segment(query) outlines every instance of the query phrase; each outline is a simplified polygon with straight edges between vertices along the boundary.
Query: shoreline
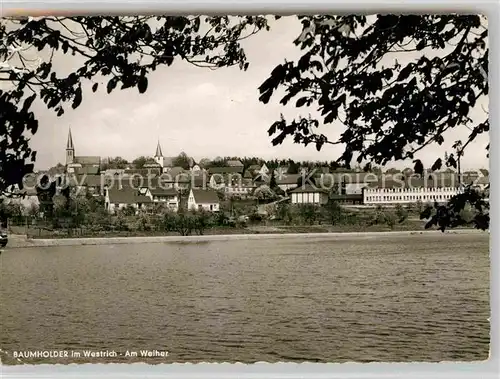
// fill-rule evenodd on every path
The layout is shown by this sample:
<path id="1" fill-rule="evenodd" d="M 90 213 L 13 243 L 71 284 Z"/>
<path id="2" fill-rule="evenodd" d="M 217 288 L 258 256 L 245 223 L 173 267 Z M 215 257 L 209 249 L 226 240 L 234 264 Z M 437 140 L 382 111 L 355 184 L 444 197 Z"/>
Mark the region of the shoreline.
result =
<path id="1" fill-rule="evenodd" d="M 45 239 L 39 238 L 32 239 L 24 235 L 11 235 L 9 239 L 9 243 L 3 250 L 34 247 L 68 246 L 103 245 L 128 244 L 182 242 L 201 242 L 220 241 L 241 240 L 270 239 L 301 238 L 334 238 L 339 239 L 343 238 L 362 237 L 391 236 L 405 236 L 426 235 L 433 236 L 455 234 L 490 234 L 489 232 L 473 229 L 456 229 L 443 232 L 436 230 L 393 231 L 346 232 L 327 232 L 305 233 L 268 233 L 234 234 L 198 235 L 184 236 L 141 236 L 119 237 L 99 237 L 65 238 L 58 239 L 54 238 Z"/>

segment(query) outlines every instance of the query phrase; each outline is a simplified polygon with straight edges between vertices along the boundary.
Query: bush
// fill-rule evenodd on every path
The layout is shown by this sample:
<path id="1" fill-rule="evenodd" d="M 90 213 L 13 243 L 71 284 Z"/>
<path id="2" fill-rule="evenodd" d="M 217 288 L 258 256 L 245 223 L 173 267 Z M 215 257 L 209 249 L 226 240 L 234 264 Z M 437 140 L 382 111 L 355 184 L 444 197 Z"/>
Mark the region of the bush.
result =
<path id="1" fill-rule="evenodd" d="M 263 216 L 257 213 L 252 213 L 249 217 L 249 221 L 253 223 L 258 223 L 263 221 Z"/>
<path id="2" fill-rule="evenodd" d="M 164 214 L 163 221 L 163 226 L 165 230 L 165 231 L 169 232 L 170 231 L 175 231 L 177 219 L 177 214 L 176 214 L 172 212 L 167 212 Z"/>
<path id="3" fill-rule="evenodd" d="M 295 216 L 294 208 L 289 204 L 284 202 L 278 204 L 277 213 L 278 218 L 283 221 L 288 225 L 292 224 L 294 222 Z"/>
<path id="4" fill-rule="evenodd" d="M 423 212 L 425 207 L 424 206 L 421 200 L 417 200 L 417 202 L 415 204 L 414 208 L 420 215 Z"/>
<path id="5" fill-rule="evenodd" d="M 181 213 L 177 215 L 175 222 L 175 230 L 183 236 L 186 236 L 191 235 L 192 231 L 195 227 L 195 221 L 192 215 L 188 214 Z"/>
<path id="6" fill-rule="evenodd" d="M 389 212 L 388 211 L 385 215 L 385 223 L 389 226 L 391 230 L 394 229 L 396 222 L 396 217 L 393 213 Z"/>
<path id="7" fill-rule="evenodd" d="M 132 216 L 136 215 L 136 210 L 133 206 L 129 205 L 128 205 L 120 211 L 123 216 Z"/>
<path id="8" fill-rule="evenodd" d="M 300 204 L 298 207 L 299 214 L 303 221 L 308 224 L 313 225 L 316 220 L 317 220 L 318 216 L 318 210 L 319 210 L 317 206 L 312 204 Z"/>
<path id="9" fill-rule="evenodd" d="M 225 213 L 221 211 L 222 212 L 218 212 L 215 216 L 215 220 L 214 221 L 215 225 L 219 226 L 223 226 L 226 225 L 228 218 Z"/>
<path id="10" fill-rule="evenodd" d="M 395 209 L 396 215 L 397 219 L 398 217 L 398 222 L 401 223 L 405 221 L 408 217 L 408 212 L 401 204 L 397 204 Z"/>
<path id="11" fill-rule="evenodd" d="M 476 215 L 473 208 L 469 205 L 471 204 L 466 204 L 466 206 L 460 211 L 459 215 L 462 220 L 466 223 L 468 224 L 472 222 L 474 219 Z"/>
<path id="12" fill-rule="evenodd" d="M 378 225 L 386 223 L 386 216 L 382 209 L 382 207 L 378 206 L 377 206 L 375 214 L 373 216 L 371 222 L 370 220 L 370 225 Z"/>
<path id="13" fill-rule="evenodd" d="M 193 224 L 193 227 L 196 231 L 198 235 L 203 235 L 205 229 L 211 226 L 211 217 L 206 211 L 202 210 L 201 211 L 197 211 L 192 214 L 191 216 Z"/>
<path id="14" fill-rule="evenodd" d="M 151 229 L 150 222 L 149 218 L 145 215 L 140 215 L 137 221 L 136 225 L 136 229 L 139 231 L 150 231 Z"/>
<path id="15" fill-rule="evenodd" d="M 128 231 L 129 229 L 128 225 L 125 218 L 122 214 L 119 214 L 115 219 L 113 224 L 115 228 L 119 231 Z"/>
<path id="16" fill-rule="evenodd" d="M 111 215 L 103 209 L 99 210 L 100 211 L 90 213 L 85 216 L 85 223 L 91 227 L 96 230 L 110 230 L 113 222 Z"/>
<path id="17" fill-rule="evenodd" d="M 322 212 L 323 216 L 327 221 L 333 225 L 337 224 L 338 223 L 342 220 L 343 216 L 343 210 L 341 206 L 335 201 L 331 201 L 331 200 L 323 207 L 322 208 Z"/>

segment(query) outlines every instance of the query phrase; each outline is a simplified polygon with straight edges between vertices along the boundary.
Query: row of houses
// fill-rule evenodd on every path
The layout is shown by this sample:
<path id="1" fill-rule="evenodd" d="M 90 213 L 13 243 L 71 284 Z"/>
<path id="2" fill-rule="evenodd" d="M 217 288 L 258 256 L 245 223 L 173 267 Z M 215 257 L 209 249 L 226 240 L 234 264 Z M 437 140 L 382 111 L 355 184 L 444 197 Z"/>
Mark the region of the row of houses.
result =
<path id="1" fill-rule="evenodd" d="M 266 165 L 250 167 L 245 170 L 236 161 L 224 167 L 213 167 L 192 171 L 173 167 L 160 174 L 150 172 L 145 176 L 137 172 L 131 173 L 124 170 L 108 170 L 101 174 L 86 174 L 51 172 L 40 173 L 24 179 L 31 179 L 31 183 L 25 182 L 25 194 L 32 199 L 37 196 L 33 186 L 40 174 L 48 174 L 52 179 L 58 178 L 77 192 L 85 192 L 106 197 L 106 208 L 111 212 L 129 205 L 139 208 L 144 204 L 153 203 L 162 203 L 172 209 L 178 209 L 180 205 L 180 193 L 186 194 L 191 189 L 195 190 L 189 205 L 199 209 L 199 204 L 211 211 L 219 209 L 216 190 L 228 197 L 248 197 L 253 195 L 259 187 L 270 185 L 270 177 Z M 442 173 L 434 173 L 420 177 L 387 177 L 381 178 L 372 173 L 357 172 L 345 173 L 326 173 L 322 170 L 303 174 L 287 174 L 276 170 L 274 175 L 276 184 L 294 204 L 308 203 L 321 204 L 333 198 L 337 201 L 371 205 L 436 201 L 446 201 L 461 191 L 461 184 L 473 183 L 479 190 L 485 190 L 489 183 L 489 177 L 463 176 L 460 181 L 456 174 Z"/>
<path id="2" fill-rule="evenodd" d="M 488 177 L 479 177 L 479 172 L 467 172 L 459 179 L 456 173 L 429 173 L 433 180 L 408 183 L 408 176 L 413 172 L 407 169 L 400 173 L 407 182 L 404 186 L 405 194 L 389 194 L 390 191 L 401 190 L 399 182 L 385 175 L 383 184 L 380 176 L 370 172 L 332 172 L 329 166 L 320 166 L 312 169 L 308 167 L 300 167 L 298 174 L 288 174 L 289 166 L 282 166 L 272 170 L 265 164 L 246 167 L 238 160 L 229 160 L 215 167 L 203 167 L 192 158 L 188 158 L 189 162 L 189 169 L 174 166 L 175 158 L 164 157 L 159 140 L 152 161 L 139 169 L 130 167 L 120 170 L 107 170 L 103 173 L 99 172 L 100 157 L 76 156 L 71 131 L 69 129 L 66 150 L 66 172 L 76 175 L 76 187 L 83 188 L 104 195 L 104 187 L 101 173 L 107 178 L 120 178 L 127 177 L 150 178 L 161 177 L 162 186 L 153 183 L 140 189 L 142 195 L 146 195 L 146 188 L 172 188 L 179 191 L 191 188 L 212 189 L 223 192 L 226 196 L 247 197 L 252 195 L 259 186 L 270 185 L 271 177 L 274 176 L 276 186 L 290 196 L 292 203 L 323 202 L 325 198 L 334 196 L 341 201 L 349 201 L 367 204 L 385 204 L 395 202 L 404 202 L 427 201 L 434 199 L 445 201 L 460 191 L 460 184 L 475 183 L 481 190 L 490 182 Z M 307 177 L 312 177 L 314 186 L 297 186 Z M 161 193 L 157 191 L 149 197 L 153 199 L 160 198 Z"/>
<path id="3" fill-rule="evenodd" d="M 101 157 L 76 156 L 71 131 L 69 131 L 66 152 L 66 166 L 61 165 L 46 172 L 37 173 L 28 179 L 23 192 L 27 197 L 22 200 L 25 204 L 36 200 L 35 182 L 41 173 L 59 181 L 58 186 L 68 184 L 76 192 L 84 192 L 105 197 L 105 207 L 110 213 L 128 206 L 138 209 L 160 203 L 173 210 L 178 210 L 181 206 L 182 198 L 187 199 L 185 206 L 191 209 L 204 209 L 217 212 L 220 208 L 218 192 L 226 197 L 241 198 L 253 196 L 259 188 L 270 185 L 273 177 L 277 188 L 283 191 L 282 197 L 294 204 L 323 204 L 332 199 L 343 202 L 371 205 L 436 201 L 447 201 L 462 190 L 461 184 L 473 183 L 481 190 L 485 190 L 490 178 L 479 177 L 477 172 L 466 173 L 460 178 L 454 173 L 429 173 L 417 178 L 402 174 L 398 176 L 381 176 L 368 172 L 330 172 L 330 167 L 299 168 L 299 174 L 288 174 L 288 167 L 284 166 L 272 170 L 265 164 L 246 167 L 239 160 L 229 160 L 214 167 L 202 167 L 191 158 L 189 160 L 189 169 L 173 166 L 174 159 L 164 157 L 159 142 L 152 162 L 139 169 L 130 167 L 122 169 L 112 169 L 101 172 Z"/>
<path id="4" fill-rule="evenodd" d="M 105 209 L 111 213 L 115 213 L 119 210 L 129 207 L 133 207 L 137 211 L 150 209 L 154 205 L 162 205 L 174 212 L 178 211 L 181 203 L 180 194 L 174 189 L 148 189 L 144 192 L 138 191 L 132 187 L 126 186 L 118 188 L 105 189 Z M 192 189 L 189 190 L 187 205 L 188 210 L 203 210 L 211 212 L 218 212 L 220 209 L 220 203 L 219 198 L 216 192 L 212 190 Z"/>

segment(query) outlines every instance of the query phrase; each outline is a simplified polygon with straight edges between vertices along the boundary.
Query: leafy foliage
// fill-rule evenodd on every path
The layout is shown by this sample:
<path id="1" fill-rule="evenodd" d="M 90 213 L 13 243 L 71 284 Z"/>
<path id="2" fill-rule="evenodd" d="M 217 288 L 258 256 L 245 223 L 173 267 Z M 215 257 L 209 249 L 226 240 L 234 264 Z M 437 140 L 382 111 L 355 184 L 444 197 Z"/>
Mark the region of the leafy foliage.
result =
<path id="1" fill-rule="evenodd" d="M 340 221 L 342 217 L 343 213 L 342 212 L 342 208 L 339 203 L 335 201 L 329 200 L 328 202 L 322 209 L 326 218 L 327 218 L 332 225 L 334 225 Z"/>
<path id="2" fill-rule="evenodd" d="M 49 175 L 42 175 L 39 180 L 39 181 L 35 187 L 40 206 L 40 211 L 45 215 L 43 217 L 52 218 L 54 210 L 54 197 L 56 193 L 56 182 L 50 179 Z"/>
<path id="3" fill-rule="evenodd" d="M 317 219 L 318 219 L 319 213 L 319 207 L 313 204 L 299 204 L 298 207 L 298 211 L 300 216 L 304 222 L 310 224 L 310 225 L 314 224 Z"/>
<path id="4" fill-rule="evenodd" d="M 275 175 L 275 171 L 273 170 L 271 174 L 269 185 L 270 188 L 275 191 L 277 187 L 277 184 Z"/>
<path id="5" fill-rule="evenodd" d="M 141 156 L 132 161 L 132 163 L 133 167 L 137 169 L 141 169 L 147 164 L 151 164 L 155 163 L 155 159 L 151 157 Z"/>
<path id="6" fill-rule="evenodd" d="M 181 152 L 178 156 L 173 159 L 172 165 L 174 166 L 181 167 L 186 170 L 189 170 L 190 168 L 190 159 L 185 152 Z"/>
<path id="7" fill-rule="evenodd" d="M 109 158 L 107 162 L 102 164 L 101 166 L 101 170 L 112 169 L 125 169 L 128 165 L 128 161 L 125 159 L 121 157 L 116 157 L 112 158 Z"/>
<path id="8" fill-rule="evenodd" d="M 465 149 L 478 135 L 490 131 L 487 111 L 481 120 L 471 120 L 471 111 L 479 101 L 488 95 L 488 32 L 485 17 L 478 15 L 378 15 L 374 16 L 301 16 L 302 32 L 295 42 L 304 53 L 297 61 L 287 61 L 277 66 L 259 88 L 261 102 L 268 103 L 272 97 L 285 91 L 279 102 L 284 105 L 294 102 L 296 107 L 313 109 L 319 116 L 300 117 L 290 121 L 283 116 L 271 125 L 268 131 L 274 145 L 279 145 L 287 138 L 304 145 L 314 144 L 319 151 L 325 144 L 344 146 L 338 162 L 349 167 L 354 159 L 359 163 L 367 161 L 383 165 L 392 160 L 414 159 L 416 153 L 431 144 L 441 145 L 444 141 L 443 133 L 449 130 L 466 127 L 471 131 L 466 141 L 458 141 L 454 144 L 455 154 L 449 154 L 445 162 L 438 156 L 431 170 L 439 170 L 443 164 L 456 168 Z M 328 126 L 336 122 L 345 126 L 337 141 L 327 138 Z M 397 60 L 407 60 L 411 51 L 423 52 L 405 64 Z M 415 173 L 423 173 L 423 164 L 415 160 Z M 318 130 L 323 125 L 323 134 Z"/>
<path id="9" fill-rule="evenodd" d="M 455 227 L 471 225 L 478 229 L 485 230 L 489 229 L 490 216 L 489 215 L 489 203 L 486 199 L 486 195 L 469 186 L 465 190 L 453 198 L 445 205 L 435 203 L 434 206 L 427 206 L 421 215 L 421 219 L 428 219 L 426 229 L 436 226 L 442 231 L 449 227 Z M 470 212 L 463 212 L 468 209 L 474 210 L 474 214 L 470 216 L 465 214 Z"/>
<path id="10" fill-rule="evenodd" d="M 395 209 L 396 217 L 398 218 L 398 222 L 401 223 L 405 221 L 408 217 L 408 210 L 404 208 L 401 204 L 397 204 Z"/>
<path id="11" fill-rule="evenodd" d="M 263 201 L 269 201 L 274 200 L 277 198 L 276 194 L 269 186 L 265 185 L 261 185 L 254 190 L 253 196 L 255 196 L 258 200 Z"/>

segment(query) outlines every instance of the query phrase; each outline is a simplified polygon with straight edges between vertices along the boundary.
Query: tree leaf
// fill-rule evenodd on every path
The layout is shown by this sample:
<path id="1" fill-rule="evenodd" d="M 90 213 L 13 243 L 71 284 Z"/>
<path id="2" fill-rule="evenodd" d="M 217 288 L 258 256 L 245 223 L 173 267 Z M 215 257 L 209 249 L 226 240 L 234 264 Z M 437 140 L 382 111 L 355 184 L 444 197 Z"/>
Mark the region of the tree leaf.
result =
<path id="1" fill-rule="evenodd" d="M 412 64 L 409 64 L 403 68 L 400 72 L 398 76 L 397 81 L 403 81 L 409 77 L 413 70 L 413 68 Z"/>
<path id="2" fill-rule="evenodd" d="M 442 166 L 442 162 L 441 158 L 438 158 L 434 163 L 431 168 L 432 171 L 436 171 L 440 170 Z"/>
<path id="3" fill-rule="evenodd" d="M 422 163 L 419 159 L 413 161 L 414 163 L 414 167 L 413 171 L 417 174 L 419 175 L 423 175 L 424 169 L 424 167 Z"/>
<path id="4" fill-rule="evenodd" d="M 416 46 L 416 49 L 419 50 L 423 50 L 426 46 L 426 41 L 422 39 Z"/>
<path id="5" fill-rule="evenodd" d="M 80 85 L 76 90 L 72 105 L 72 108 L 75 109 L 81 104 L 82 100 L 82 90 Z"/>
<path id="6" fill-rule="evenodd" d="M 30 108 L 32 104 L 36 97 L 36 94 L 34 94 L 26 98 L 23 104 L 22 111 L 23 113 L 28 111 Z"/>
<path id="7" fill-rule="evenodd" d="M 138 84 L 138 89 L 141 94 L 146 92 L 148 85 L 148 81 L 146 77 L 145 76 L 141 76 L 139 79 Z"/>
<path id="8" fill-rule="evenodd" d="M 296 107 L 301 107 L 307 103 L 308 99 L 307 97 L 303 97 L 299 99 L 298 99 L 296 103 Z"/>
<path id="9" fill-rule="evenodd" d="M 107 88 L 107 93 L 110 94 L 115 88 L 117 84 L 118 80 L 118 78 L 117 77 L 113 77 L 108 81 Z"/>

